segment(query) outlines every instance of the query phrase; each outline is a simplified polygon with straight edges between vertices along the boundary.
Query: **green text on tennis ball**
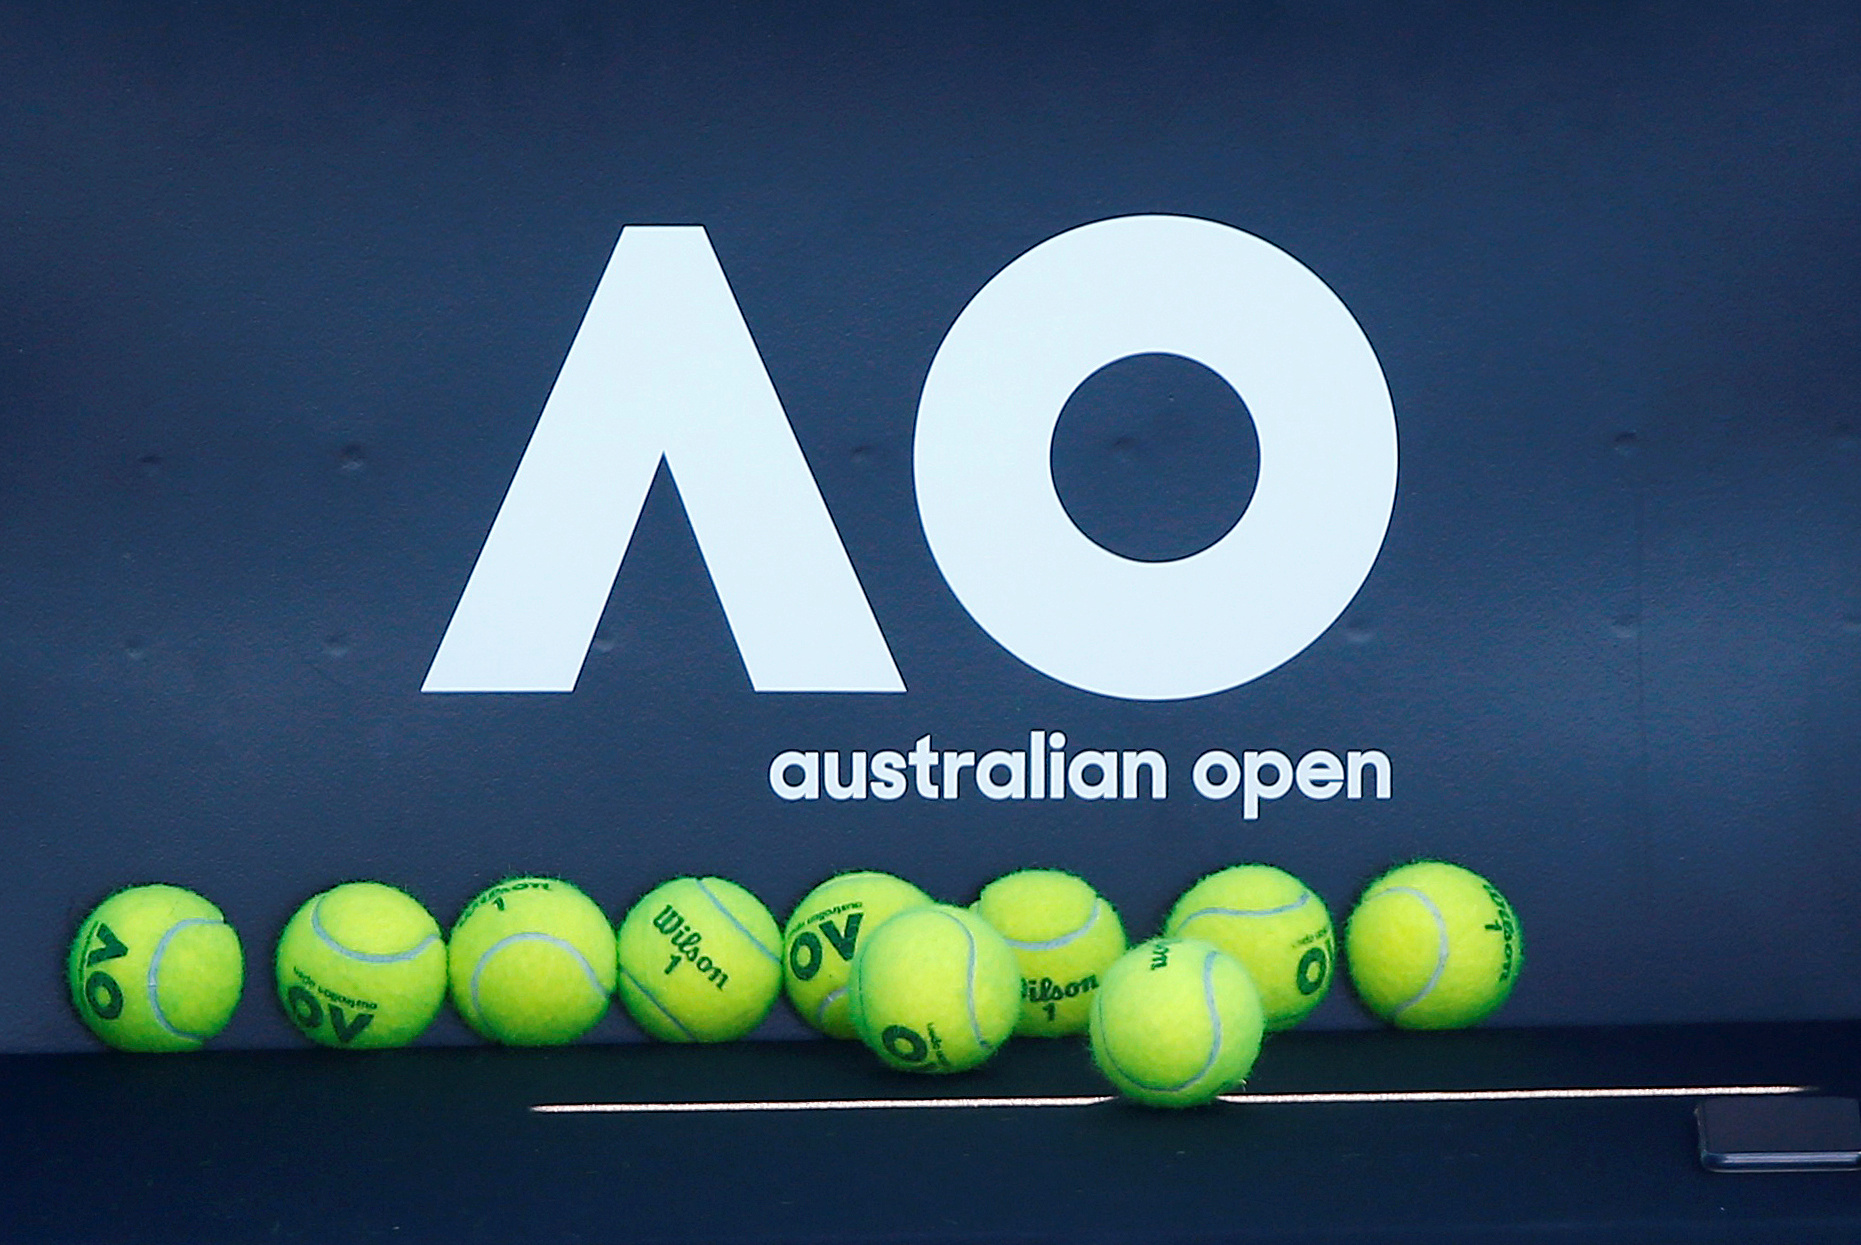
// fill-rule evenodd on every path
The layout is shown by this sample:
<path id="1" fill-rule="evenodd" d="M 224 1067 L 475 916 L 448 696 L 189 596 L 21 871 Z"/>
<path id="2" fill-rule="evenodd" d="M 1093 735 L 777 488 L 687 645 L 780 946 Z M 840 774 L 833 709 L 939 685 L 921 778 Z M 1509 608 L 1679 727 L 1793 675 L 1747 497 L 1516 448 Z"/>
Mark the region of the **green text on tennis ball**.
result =
<path id="1" fill-rule="evenodd" d="M 426 1031 L 444 1001 L 447 983 L 446 949 L 435 919 L 416 899 L 393 887 L 373 882 L 351 882 L 316 895 L 299 908 L 281 934 L 276 953 L 276 983 L 281 1004 L 298 1030 L 323 1045 L 351 1050 L 403 1046 Z"/>
<path id="2" fill-rule="evenodd" d="M 450 990 L 455 1009 L 473 1030 L 487 1039 L 510 1045 L 533 1046 L 568 1044 L 585 1033 L 605 1014 L 615 982 L 615 936 L 600 908 L 575 886 L 555 878 L 527 877 L 508 880 L 486 890 L 468 904 L 452 928 L 448 950 Z"/>
<path id="3" fill-rule="evenodd" d="M 780 932 L 772 915 L 756 896 L 736 883 L 717 877 L 681 877 L 653 889 L 630 910 L 620 926 L 618 938 L 619 995 L 628 1012 L 647 1033 L 664 1041 L 713 1042 L 733 1040 L 753 1030 L 768 1013 L 781 989 Z"/>
<path id="4" fill-rule="evenodd" d="M 1001 935 L 973 912 L 942 904 L 903 911 L 862 936 L 853 960 L 849 988 L 852 1021 L 859 1038 L 887 1064 L 903 1070 L 936 1073 L 961 1071 L 982 1064 L 1012 1035 L 1020 1010 L 1020 973 L 1013 952 Z"/>
<path id="5" fill-rule="evenodd" d="M 1194 939 L 1159 938 L 1134 947 L 1108 970 L 1091 1008 L 1089 1031 L 1093 1060 L 1119 1093 L 1148 1105 L 1183 1108 L 1206 1103 L 1243 1082 L 1258 1055 L 1264 1031 L 1263 1017 L 1253 980 L 1239 962 L 1210 943 Z"/>
<path id="6" fill-rule="evenodd" d="M 1510 995 L 1523 963 L 1521 924 L 1505 897 L 1482 877 L 1462 867 L 1444 862 L 1424 861 L 1400 866 L 1369 885 L 1346 925 L 1345 956 L 1356 991 L 1370 1011 L 1400 1027 L 1414 1029 L 1458 1028 L 1476 1024 L 1496 1011 Z"/>
<path id="7" fill-rule="evenodd" d="M 1249 971 L 1260 994 L 1267 1030 L 1274 1031 L 1290 1028 L 1311 1012 L 1329 991 L 1335 959 L 1334 925 L 1324 903 L 1297 878 L 1272 866 L 1247 863 L 1218 871 L 1195 884 L 1178 900 L 1165 922 L 1164 935 L 1204 939 L 1233 956 Z"/>
<path id="8" fill-rule="evenodd" d="M 1021 1004 L 1016 1034 L 1056 1037 L 1085 1031 L 1092 1000 L 1103 973 L 1127 948 L 1126 934 L 1117 913 L 1083 879 L 1058 870 L 1030 869 L 1005 875 L 984 887 L 973 909 L 1006 939 L 1016 956 L 1021 978 Z"/>
<path id="9" fill-rule="evenodd" d="M 243 954 L 238 938 L 215 904 L 181 887 L 157 884 L 128 888 L 109 897 L 82 922 L 68 957 L 68 979 L 73 1000 L 84 1023 L 108 1045 L 131 1051 L 192 1051 L 224 1029 L 237 1005 L 243 986 Z"/>
<path id="10" fill-rule="evenodd" d="M 895 914 L 934 902 L 921 889 L 901 878 L 879 871 L 856 871 L 836 875 L 813 889 L 794 909 L 783 935 L 785 987 L 790 1001 L 805 1022 L 829 1036 L 846 1039 L 856 1037 L 850 1017 L 846 986 L 861 931 L 874 929 Z"/>

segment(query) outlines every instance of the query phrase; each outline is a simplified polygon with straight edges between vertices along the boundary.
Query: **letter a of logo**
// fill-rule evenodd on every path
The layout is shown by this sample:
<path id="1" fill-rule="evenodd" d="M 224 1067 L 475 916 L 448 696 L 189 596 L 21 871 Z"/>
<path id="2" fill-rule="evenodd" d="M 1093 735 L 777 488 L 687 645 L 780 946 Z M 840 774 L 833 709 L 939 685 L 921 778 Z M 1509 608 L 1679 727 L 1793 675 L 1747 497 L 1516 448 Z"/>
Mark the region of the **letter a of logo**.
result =
<path id="1" fill-rule="evenodd" d="M 902 682 L 703 227 L 629 226 L 623 230 L 425 680 L 425 692 L 572 692 L 660 461 L 670 470 L 753 687 L 759 691 L 902 692 Z"/>

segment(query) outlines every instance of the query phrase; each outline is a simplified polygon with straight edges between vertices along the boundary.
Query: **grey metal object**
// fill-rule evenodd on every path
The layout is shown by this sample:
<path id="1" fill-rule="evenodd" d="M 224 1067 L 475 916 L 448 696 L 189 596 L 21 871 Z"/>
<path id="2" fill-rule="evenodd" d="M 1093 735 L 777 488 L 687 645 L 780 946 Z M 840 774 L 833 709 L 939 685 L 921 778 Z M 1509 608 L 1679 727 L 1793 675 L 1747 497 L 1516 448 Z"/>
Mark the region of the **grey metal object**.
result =
<path id="1" fill-rule="evenodd" d="M 1700 1161 L 1709 1170 L 1721 1172 L 1790 1172 L 1851 1170 L 1861 1166 L 1861 1106 L 1854 1098 L 1817 1096 L 1710 1098 L 1696 1108 Z"/>

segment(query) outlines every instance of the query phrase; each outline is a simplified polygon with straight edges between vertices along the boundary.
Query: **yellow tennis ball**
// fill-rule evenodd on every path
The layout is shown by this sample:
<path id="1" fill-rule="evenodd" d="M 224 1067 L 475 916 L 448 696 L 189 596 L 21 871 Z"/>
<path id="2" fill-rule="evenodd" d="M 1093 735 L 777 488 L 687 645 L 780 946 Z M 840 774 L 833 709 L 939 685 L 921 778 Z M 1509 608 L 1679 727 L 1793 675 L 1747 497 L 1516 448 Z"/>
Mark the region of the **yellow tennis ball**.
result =
<path id="1" fill-rule="evenodd" d="M 1346 960 L 1354 986 L 1369 1010 L 1401 1028 L 1444 1029 L 1474 1025 L 1491 1014 L 1509 997 L 1523 962 L 1521 924 L 1506 898 L 1484 878 L 1458 865 L 1435 861 L 1422 861 L 1395 868 L 1371 883 L 1348 920 L 1345 939 Z"/>
<path id="2" fill-rule="evenodd" d="M 509 1045 L 536 1046 L 567 1044 L 589 1031 L 606 1012 L 616 979 L 615 933 L 598 906 L 578 888 L 557 878 L 526 877 L 500 882 L 470 901 L 452 928 L 448 953 L 451 998 L 462 1019 L 482 1037 Z"/>
<path id="3" fill-rule="evenodd" d="M 1263 1015 L 1254 982 L 1240 962 L 1210 943 L 1197 939 L 1157 938 L 1134 947 L 1110 967 L 1093 1001 L 1088 1028 L 1093 1061 L 1121 1094 L 1152 1106 L 1181 1107 L 1200 1105 L 1241 1084 L 1258 1056 L 1264 1031 Z"/>
<path id="4" fill-rule="evenodd" d="M 648 1034 L 665 1041 L 720 1042 L 742 1037 L 762 1023 L 781 988 L 780 932 L 772 915 L 756 896 L 736 883 L 717 877 L 680 877 L 649 891 L 629 912 L 620 926 L 618 940 L 619 995 L 629 1014 Z"/>
<path id="5" fill-rule="evenodd" d="M 934 903 L 923 890 L 901 878 L 879 871 L 856 871 L 838 874 L 811 890 L 794 909 L 783 935 L 785 988 L 792 1005 L 807 1024 L 830 1036 L 847 1040 L 856 1036 L 850 1017 L 846 985 L 861 932 L 874 929 L 901 911 Z"/>
<path id="6" fill-rule="evenodd" d="M 81 924 L 68 955 L 67 974 L 73 1001 L 83 1022 L 108 1045 L 128 1051 L 189 1051 L 224 1030 L 240 998 L 243 984 L 243 956 L 239 939 L 216 906 L 196 893 L 176 886 L 157 884 L 127 888 L 107 898 Z"/>
<path id="7" fill-rule="evenodd" d="M 1165 922 L 1164 935 L 1205 939 L 1239 960 L 1250 973 L 1259 992 L 1268 1032 L 1291 1028 L 1313 1010 L 1329 991 L 1335 955 L 1333 923 L 1324 903 L 1298 879 L 1279 869 L 1263 864 L 1244 864 L 1217 871 L 1193 885 L 1175 904 Z"/>
<path id="8" fill-rule="evenodd" d="M 856 950 L 849 983 L 852 1022 L 860 1039 L 886 1063 L 902 1070 L 936 1073 L 961 1071 L 983 1063 L 1012 1035 L 1019 1012 L 1020 974 L 1013 952 L 1001 935 L 973 912 L 945 904 L 908 909 L 864 934 Z"/>
<path id="9" fill-rule="evenodd" d="M 283 930 L 276 952 L 276 981 L 280 1001 L 293 1024 L 308 1037 L 326 1046 L 359 1049 L 404 1046 L 426 1030 L 442 1005 L 447 988 L 447 953 L 438 925 L 426 908 L 405 892 L 377 882 L 344 883 L 313 897 L 301 906 Z"/>
<path id="10" fill-rule="evenodd" d="M 1016 1034 L 1057 1037 L 1085 1031 L 1091 1002 L 1104 971 L 1127 949 L 1126 933 L 1117 912 L 1082 879 L 1058 870 L 1030 869 L 1007 874 L 984 887 L 972 908 L 1005 938 L 1016 956 L 1021 979 L 1021 1004 Z"/>

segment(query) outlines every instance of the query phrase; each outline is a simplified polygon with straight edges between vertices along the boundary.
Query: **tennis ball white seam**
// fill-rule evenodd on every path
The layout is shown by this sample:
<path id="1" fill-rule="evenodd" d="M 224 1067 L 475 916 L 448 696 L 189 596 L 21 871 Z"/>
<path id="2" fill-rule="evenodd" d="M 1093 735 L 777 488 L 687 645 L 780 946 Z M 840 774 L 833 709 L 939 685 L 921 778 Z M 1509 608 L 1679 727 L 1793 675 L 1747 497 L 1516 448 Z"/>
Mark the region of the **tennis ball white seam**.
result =
<path id="1" fill-rule="evenodd" d="M 769 949 L 731 912 L 705 884 L 703 878 L 694 879 L 699 889 L 717 910 L 752 943 L 780 968 L 782 962 L 780 954 Z"/>
<path id="2" fill-rule="evenodd" d="M 596 971 L 579 948 L 561 938 L 538 931 L 524 931 L 509 935 L 495 942 L 482 953 L 474 965 L 469 985 L 469 992 L 474 1014 L 482 1018 L 484 1010 L 479 1000 L 479 984 L 482 973 L 495 953 L 510 944 L 525 941 L 543 941 L 553 944 L 570 953 L 583 969 L 598 997 L 605 998 L 608 992 Z"/>
<path id="3" fill-rule="evenodd" d="M 1203 977 L 1204 1002 L 1208 1010 L 1211 1027 L 1211 1037 L 1208 1056 L 1202 1067 L 1186 1080 L 1176 1085 L 1164 1087 L 1149 1087 L 1162 1092 L 1179 1092 L 1198 1082 L 1214 1067 L 1220 1056 L 1223 1044 L 1224 1035 L 1213 983 L 1213 974 L 1219 953 L 1211 951 L 1204 956 Z"/>
<path id="4" fill-rule="evenodd" d="M 331 950 L 342 957 L 370 964 L 389 964 L 403 962 L 415 959 L 437 941 L 437 936 L 430 934 L 412 948 L 403 952 L 380 954 L 363 952 L 347 946 L 339 941 L 325 929 L 320 918 L 322 903 L 327 896 L 327 892 L 319 897 L 311 912 L 311 929 L 319 940 Z"/>
<path id="5" fill-rule="evenodd" d="M 1004 939 L 1015 949 L 1040 952 L 1059 949 L 1066 946 L 1087 934 L 1097 923 L 1104 902 L 1096 897 L 1092 908 L 1084 924 L 1071 932 L 1049 940 L 1037 942 L 1019 940 L 1004 934 Z"/>
<path id="6" fill-rule="evenodd" d="M 629 971 L 622 969 L 621 976 L 634 987 L 637 992 L 649 1002 L 681 1033 L 689 1040 L 695 1042 L 699 1040 L 668 1008 Z"/>
<path id="7" fill-rule="evenodd" d="M 978 951 L 973 933 L 961 919 L 949 913 L 938 913 L 949 920 L 961 931 L 967 946 L 966 984 L 965 995 L 966 1010 L 973 1035 L 979 1046 L 990 1049 L 994 1044 L 988 1041 L 984 1035 L 976 1008 L 976 978 Z"/>
<path id="8" fill-rule="evenodd" d="M 1158 1093 L 1178 1093 L 1193 1085 L 1208 1073 L 1218 1060 L 1222 1048 L 1223 1032 L 1212 980 L 1216 953 L 1205 955 L 1203 973 L 1204 996 L 1211 1020 L 1211 1038 L 1208 1057 L 1203 1066 L 1184 1081 L 1171 1085 L 1157 1085 L 1134 1075 L 1118 1061 L 1109 1041 L 1103 1043 L 1105 1056 L 1126 1079 L 1146 1090 Z M 1100 991 L 1095 997 L 1093 1007 L 1100 1009 L 1101 1030 L 1104 1025 L 1102 1007 L 1104 992 Z"/>
<path id="9" fill-rule="evenodd" d="M 856 1032 L 863 1027 L 867 1019 L 865 1008 L 865 998 L 863 974 L 856 972 L 850 972 L 847 988 L 848 994 L 849 1020 L 854 1021 Z M 859 987 L 856 994 L 854 987 Z"/>
<path id="10" fill-rule="evenodd" d="M 1416 888 L 1400 886 L 1392 886 L 1378 892 L 1373 898 L 1389 894 L 1408 894 L 1421 902 L 1436 924 L 1438 938 L 1436 960 L 1429 979 L 1417 994 L 1391 1010 L 1392 1020 L 1425 1000 L 1439 982 L 1445 970 L 1449 952 L 1449 936 L 1445 918 L 1428 895 Z"/>
<path id="11" fill-rule="evenodd" d="M 814 1016 L 817 1028 L 826 1024 L 826 1014 L 829 1007 L 841 998 L 847 996 L 848 988 L 843 985 L 828 992 L 814 1010 Z"/>
<path id="12" fill-rule="evenodd" d="M 1119 1060 L 1108 1035 L 1101 1043 L 1103 1058 L 1115 1069 L 1119 1075 L 1140 1088 L 1157 1092 L 1169 1092 L 1163 1088 L 1155 1086 L 1130 1072 Z M 1099 1019 L 1102 1032 L 1106 1023 L 1103 1018 L 1102 1003 L 1104 995 L 1101 990 L 1094 1000 L 1094 1008 L 1099 1010 Z"/>
<path id="13" fill-rule="evenodd" d="M 173 1024 L 161 1009 L 158 996 L 158 980 L 161 963 L 169 944 L 179 931 L 188 926 L 224 924 L 222 920 L 204 917 L 183 918 L 163 932 L 152 954 L 146 979 L 148 999 L 152 1015 L 160 1027 L 170 1035 L 183 1040 L 204 1042 L 208 1035 L 186 1031 Z"/>
<path id="14" fill-rule="evenodd" d="M 1313 899 L 1311 892 L 1307 891 L 1290 903 L 1271 908 L 1254 910 L 1220 907 L 1201 908 L 1176 922 L 1176 929 L 1180 931 L 1193 921 L 1205 916 L 1230 916 L 1246 918 L 1263 918 L 1281 915 L 1300 909 Z"/>

